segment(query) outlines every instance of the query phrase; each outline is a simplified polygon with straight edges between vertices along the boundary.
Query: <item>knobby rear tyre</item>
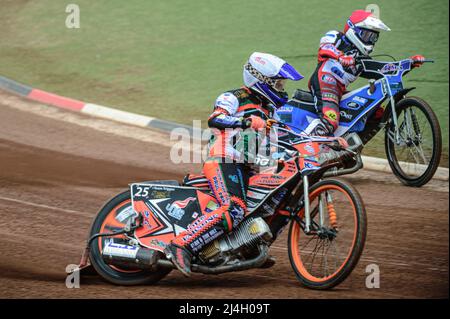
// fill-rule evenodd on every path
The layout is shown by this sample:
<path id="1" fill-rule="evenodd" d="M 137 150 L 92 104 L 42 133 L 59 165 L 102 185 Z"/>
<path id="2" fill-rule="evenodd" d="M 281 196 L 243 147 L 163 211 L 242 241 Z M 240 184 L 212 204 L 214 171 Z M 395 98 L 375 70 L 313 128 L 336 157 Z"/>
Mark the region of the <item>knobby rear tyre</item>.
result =
<path id="1" fill-rule="evenodd" d="M 160 269 L 153 272 L 148 270 L 136 269 L 122 269 L 118 267 L 108 265 L 103 259 L 101 255 L 101 249 L 103 246 L 103 241 L 109 237 L 101 237 L 94 240 L 91 245 L 90 258 L 91 263 L 99 275 L 109 282 L 119 285 L 131 285 L 154 284 L 166 276 L 171 272 L 171 269 Z M 105 232 L 105 220 L 112 214 L 116 214 L 131 206 L 130 190 L 127 190 L 115 196 L 104 205 L 97 215 L 92 225 L 90 234 L 91 236 L 100 232 Z M 113 238 L 119 238 L 124 235 L 114 236 Z"/>

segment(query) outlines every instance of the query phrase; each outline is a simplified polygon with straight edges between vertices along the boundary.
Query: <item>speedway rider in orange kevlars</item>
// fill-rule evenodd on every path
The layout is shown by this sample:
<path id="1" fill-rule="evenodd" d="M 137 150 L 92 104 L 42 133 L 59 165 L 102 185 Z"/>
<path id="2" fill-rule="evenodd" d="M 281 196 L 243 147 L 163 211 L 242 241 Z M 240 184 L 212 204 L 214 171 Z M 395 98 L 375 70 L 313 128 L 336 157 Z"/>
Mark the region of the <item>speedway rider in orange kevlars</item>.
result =
<path id="1" fill-rule="evenodd" d="M 222 235 L 232 230 L 243 220 L 247 213 L 246 192 L 251 166 L 247 160 L 243 160 L 247 155 L 237 149 L 233 140 L 240 131 L 250 128 L 256 130 L 270 129 L 274 122 L 275 110 L 287 102 L 288 96 L 284 89 L 287 79 L 297 81 L 304 77 L 283 59 L 270 54 L 255 52 L 250 57 L 243 70 L 244 86 L 238 89 L 228 91 L 222 94 L 216 99 L 213 112 L 209 118 L 208 125 L 215 132 L 211 141 L 208 157 L 203 167 L 203 173 L 208 180 L 210 187 L 220 206 L 215 210 L 200 217 L 190 224 L 187 229 L 172 240 L 165 250 L 167 256 L 184 275 L 189 276 L 192 256 L 200 251 L 202 247 Z"/>

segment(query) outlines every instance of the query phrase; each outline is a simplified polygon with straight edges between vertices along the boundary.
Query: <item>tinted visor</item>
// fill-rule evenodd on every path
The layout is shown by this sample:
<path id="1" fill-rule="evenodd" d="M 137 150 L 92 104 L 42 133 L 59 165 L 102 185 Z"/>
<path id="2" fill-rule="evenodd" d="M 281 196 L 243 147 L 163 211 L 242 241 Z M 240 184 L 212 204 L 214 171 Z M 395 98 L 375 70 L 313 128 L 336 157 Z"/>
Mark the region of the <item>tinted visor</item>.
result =
<path id="1" fill-rule="evenodd" d="M 275 81 L 274 86 L 273 86 L 275 90 L 279 91 L 280 92 L 284 92 L 286 83 L 288 81 L 285 79 L 278 79 L 276 80 Z"/>
<path id="2" fill-rule="evenodd" d="M 358 35 L 361 41 L 366 44 L 369 45 L 374 45 L 377 41 L 379 36 L 379 32 L 361 28 L 361 29 L 358 30 Z"/>

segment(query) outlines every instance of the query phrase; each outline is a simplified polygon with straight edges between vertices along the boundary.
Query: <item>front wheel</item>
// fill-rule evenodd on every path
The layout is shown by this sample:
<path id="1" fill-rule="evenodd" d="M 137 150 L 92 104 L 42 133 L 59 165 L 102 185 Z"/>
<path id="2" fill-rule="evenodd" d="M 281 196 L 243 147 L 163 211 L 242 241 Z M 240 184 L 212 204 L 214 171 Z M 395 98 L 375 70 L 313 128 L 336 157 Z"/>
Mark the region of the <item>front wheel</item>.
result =
<path id="1" fill-rule="evenodd" d="M 422 99 L 415 97 L 409 97 L 403 99 L 396 104 L 398 134 L 396 136 L 394 120 L 391 118 L 386 130 L 385 137 L 385 150 L 390 167 L 398 179 L 404 184 L 408 186 L 420 187 L 426 184 L 433 176 L 439 164 L 442 148 L 442 140 L 439 122 L 435 114 L 429 105 Z"/>
<path id="2" fill-rule="evenodd" d="M 358 262 L 364 247 L 367 229 L 367 221 L 365 209 L 360 195 L 349 183 L 336 179 L 329 179 L 318 182 L 310 188 L 311 230 L 308 234 L 304 232 L 304 209 L 300 210 L 297 215 L 298 217 L 291 222 L 288 238 L 288 252 L 291 265 L 300 283 L 309 288 L 316 289 L 329 289 L 339 284 L 348 277 Z"/>
<path id="3" fill-rule="evenodd" d="M 107 242 L 112 239 L 117 243 L 127 244 L 127 238 L 123 235 L 117 235 L 113 237 L 100 237 L 92 242 L 90 253 L 90 261 L 95 269 L 103 278 L 112 283 L 120 285 L 129 285 L 152 284 L 157 282 L 170 273 L 171 269 L 159 269 L 155 271 L 144 270 L 131 267 L 119 267 L 107 264 L 103 259 L 101 253 L 104 246 Z M 126 224 L 129 218 L 135 215 L 134 210 L 132 209 L 130 192 L 129 190 L 119 194 L 106 203 L 96 217 L 91 228 L 91 236 L 98 233 L 107 233 L 121 230 Z"/>

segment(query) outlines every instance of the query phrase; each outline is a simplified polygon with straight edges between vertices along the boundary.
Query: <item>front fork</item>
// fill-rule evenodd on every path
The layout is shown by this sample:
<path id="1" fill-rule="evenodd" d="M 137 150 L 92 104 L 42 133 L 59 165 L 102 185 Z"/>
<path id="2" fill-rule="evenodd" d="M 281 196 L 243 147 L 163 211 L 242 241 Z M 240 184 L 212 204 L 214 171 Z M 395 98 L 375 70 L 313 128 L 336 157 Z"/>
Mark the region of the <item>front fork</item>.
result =
<path id="1" fill-rule="evenodd" d="M 395 100 L 393 96 L 391 95 L 390 99 L 392 116 L 394 124 L 394 138 L 395 142 L 397 145 L 400 144 L 400 138 L 398 126 L 398 122 L 395 105 Z"/>
<path id="2" fill-rule="evenodd" d="M 303 175 L 303 185 L 304 203 L 304 207 L 305 227 L 305 232 L 308 233 L 310 232 L 311 224 L 310 202 L 309 199 L 309 180 L 307 175 Z"/>
<path id="3" fill-rule="evenodd" d="M 409 111 L 411 112 L 410 116 L 412 124 L 407 117 L 408 110 L 405 110 L 405 120 L 402 124 L 402 129 L 398 124 L 397 114 L 395 107 L 391 107 L 392 120 L 394 125 L 393 136 L 390 133 L 388 138 L 393 139 L 396 145 L 401 145 L 401 143 L 407 143 L 404 139 L 405 137 L 402 138 L 400 134 L 400 130 L 404 130 L 408 137 L 413 136 L 420 136 L 420 129 L 418 126 L 416 116 L 412 110 Z M 390 130 L 390 126 L 387 126 L 386 129 Z M 415 135 L 411 133 L 414 130 Z M 394 102 L 391 101 L 392 106 Z"/>
<path id="4" fill-rule="evenodd" d="M 392 92 L 389 86 L 387 85 L 388 92 L 390 97 L 391 112 L 392 118 L 394 125 L 394 135 L 393 137 L 396 144 L 398 145 L 401 143 L 397 116 L 396 109 L 395 107 L 396 103 L 406 96 L 407 93 L 415 89 L 415 87 L 404 89 L 400 92 L 399 92 L 394 96 L 393 97 Z M 387 130 L 390 127 L 386 127 Z"/>
<path id="5" fill-rule="evenodd" d="M 337 218 L 336 213 L 334 208 L 333 199 L 329 191 L 325 191 L 327 192 L 319 194 L 318 215 L 319 213 L 319 229 L 323 229 L 325 226 L 325 218 L 329 218 L 330 222 L 330 226 L 337 230 Z M 303 178 L 303 193 L 304 198 L 303 202 L 304 208 L 304 230 L 306 234 L 310 234 L 312 225 L 311 220 L 311 211 L 309 195 L 309 180 L 306 174 Z M 329 213 L 325 215 L 325 209 Z"/>

